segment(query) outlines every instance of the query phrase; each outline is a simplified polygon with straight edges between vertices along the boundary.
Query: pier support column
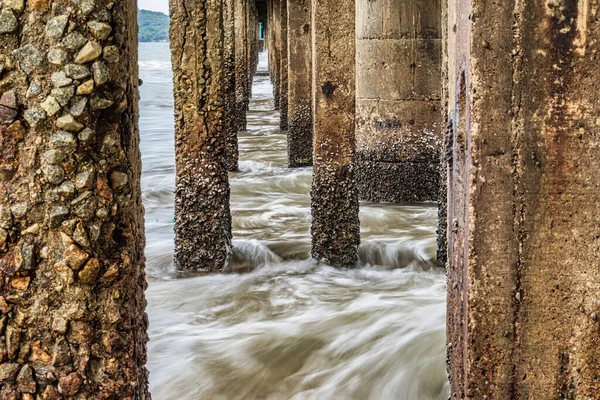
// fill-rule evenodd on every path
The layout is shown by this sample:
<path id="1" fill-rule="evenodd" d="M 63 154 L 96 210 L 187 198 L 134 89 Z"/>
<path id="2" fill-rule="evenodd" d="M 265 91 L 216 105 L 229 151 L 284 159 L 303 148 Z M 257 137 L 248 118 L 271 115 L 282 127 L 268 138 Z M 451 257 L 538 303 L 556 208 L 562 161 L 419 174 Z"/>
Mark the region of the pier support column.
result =
<path id="1" fill-rule="evenodd" d="M 139 148 L 136 1 L 95 0 L 95 9 L 102 12 L 101 22 L 88 9 L 69 0 L 41 2 L 5 1 L 1 14 L 0 57 L 0 230 L 0 399 L 129 398 L 148 399 L 148 374 L 145 368 L 148 318 L 145 314 L 144 226 L 140 184 L 141 164 Z"/>
<path id="2" fill-rule="evenodd" d="M 452 150 L 449 165 L 449 201 L 448 338 L 452 399 L 593 399 L 600 393 L 600 272 L 598 268 L 600 256 L 600 156 L 600 103 L 597 98 L 600 87 L 600 72 L 597 55 L 600 50 L 600 25 L 597 2 L 589 0 L 484 2 L 467 0 L 450 0 L 449 5 L 449 111 Z"/>
<path id="3" fill-rule="evenodd" d="M 280 35 L 281 39 L 280 52 L 280 78 L 279 82 L 280 98 L 280 130 L 288 130 L 288 0 L 280 0 Z"/>
<path id="4" fill-rule="evenodd" d="M 254 12 L 255 2 L 254 0 L 247 0 L 246 13 L 246 46 L 247 76 L 247 93 L 246 110 L 249 110 L 249 101 L 252 96 L 252 91 L 254 71 L 254 45 L 256 41 L 254 36 L 255 32 L 254 28 L 255 18 Z"/>
<path id="5" fill-rule="evenodd" d="M 247 0 L 234 0 L 234 13 L 235 17 L 234 21 L 235 43 L 236 95 L 236 126 L 238 131 L 245 131 L 247 123 L 248 91 L 248 67 L 247 56 L 248 52 L 247 39 L 247 18 L 246 14 Z"/>
<path id="6" fill-rule="evenodd" d="M 227 169 L 234 172 L 239 170 L 239 151 L 237 129 L 236 104 L 236 65 L 235 61 L 236 57 L 235 50 L 235 4 L 236 0 L 224 0 L 224 13 L 223 18 L 225 31 L 224 36 L 225 45 L 224 51 L 224 131 L 226 138 L 226 157 Z"/>
<path id="7" fill-rule="evenodd" d="M 355 0 L 312 0 L 313 69 L 314 127 L 314 173 L 312 191 L 312 258 L 337 267 L 355 267 L 358 260 L 358 248 L 360 241 L 359 207 L 355 179 L 354 161 L 355 151 L 355 48 Z"/>
<path id="8" fill-rule="evenodd" d="M 272 0 L 272 18 L 273 22 L 272 26 L 273 42 L 273 55 L 272 59 L 273 65 L 272 69 L 273 71 L 272 78 L 273 84 L 274 106 L 275 110 L 280 110 L 280 102 L 281 98 L 280 91 L 281 53 L 281 0 Z"/>
<path id="9" fill-rule="evenodd" d="M 274 34 L 273 29 L 274 25 L 273 16 L 273 0 L 266 0 L 267 4 L 267 22 L 266 29 L 266 39 L 268 54 L 268 67 L 271 84 L 274 82 L 274 64 L 273 60 L 274 52 Z"/>
<path id="10" fill-rule="evenodd" d="M 224 49 L 223 2 L 219 0 L 207 0 L 199 3 L 195 0 L 172 0 L 170 9 L 171 17 L 171 45 L 174 76 L 176 165 L 175 229 L 176 233 L 175 262 L 179 269 L 216 272 L 225 266 L 231 247 L 231 217 L 229 205 L 229 185 L 225 159 L 226 145 L 224 126 Z"/>
<path id="11" fill-rule="evenodd" d="M 311 91 L 312 83 L 311 0 L 288 0 L 288 6 L 288 134 L 288 154 L 290 167 L 303 167 L 312 165 L 313 149 L 312 93 Z"/>
<path id="12" fill-rule="evenodd" d="M 441 9 L 439 0 L 397 0 L 383 1 L 357 0 L 357 182 L 361 199 L 370 201 L 393 202 L 434 201 L 438 199 L 439 181 L 439 154 L 442 146 L 443 128 L 441 120 Z"/>

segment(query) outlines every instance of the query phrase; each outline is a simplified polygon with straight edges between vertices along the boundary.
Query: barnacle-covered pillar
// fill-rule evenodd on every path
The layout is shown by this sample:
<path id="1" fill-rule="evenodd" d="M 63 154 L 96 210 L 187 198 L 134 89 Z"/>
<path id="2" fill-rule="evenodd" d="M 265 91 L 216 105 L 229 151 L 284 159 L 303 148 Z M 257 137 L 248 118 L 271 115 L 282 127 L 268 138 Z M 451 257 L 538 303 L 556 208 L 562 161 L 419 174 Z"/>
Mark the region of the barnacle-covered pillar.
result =
<path id="1" fill-rule="evenodd" d="M 280 33 L 280 74 L 279 83 L 280 105 L 280 129 L 284 130 L 288 130 L 288 10 L 288 0 L 280 0 L 280 21 L 279 25 Z"/>
<path id="2" fill-rule="evenodd" d="M 235 59 L 236 111 L 236 126 L 238 131 L 243 131 L 246 129 L 248 100 L 249 95 L 248 88 L 248 60 L 247 56 L 248 52 L 247 39 L 247 16 L 246 14 L 247 0 L 234 0 L 234 21 L 235 43 Z"/>
<path id="3" fill-rule="evenodd" d="M 251 0 L 248 2 L 247 13 L 247 54 L 248 70 L 247 68 L 248 78 L 247 82 L 248 86 L 248 106 L 249 104 L 249 100 L 252 96 L 253 78 L 258 64 L 258 29 L 257 10 L 255 1 Z"/>
<path id="4" fill-rule="evenodd" d="M 314 173 L 312 189 L 312 258 L 339 267 L 354 267 L 357 263 L 360 238 L 358 197 L 355 182 L 354 160 L 355 152 L 355 7 L 354 0 L 312 0 L 313 69 L 314 127 Z"/>
<path id="5" fill-rule="evenodd" d="M 237 130 L 236 107 L 236 93 L 235 32 L 235 4 L 236 0 L 225 0 L 223 5 L 224 37 L 224 120 L 224 131 L 226 138 L 226 157 L 227 169 L 230 171 L 238 171 L 239 167 L 239 150 Z"/>
<path id="6" fill-rule="evenodd" d="M 288 4 L 288 115 L 288 163 L 290 167 L 303 167 L 312 165 L 313 147 L 312 95 L 311 89 L 312 85 L 311 6 L 311 0 L 287 0 Z"/>
<path id="7" fill-rule="evenodd" d="M 224 49 L 223 0 L 172 0 L 170 4 L 171 24 L 170 32 L 173 70 L 174 75 L 176 167 L 175 230 L 176 234 L 175 263 L 179 269 L 216 272 L 221 270 L 225 265 L 231 249 L 231 216 L 229 204 L 229 185 L 226 164 L 226 144 L 224 128 Z"/>
<path id="8" fill-rule="evenodd" d="M 0 16 L 0 399 L 119 398 L 149 399 L 146 363 L 147 319 L 145 314 L 144 231 L 140 184 L 141 165 L 139 149 L 136 2 L 103 0 L 75 2 L 68 0 L 40 1 L 3 1 Z"/>
<path id="9" fill-rule="evenodd" d="M 280 110 L 281 90 L 280 84 L 281 74 L 281 0 L 272 0 L 271 13 L 272 24 L 271 25 L 273 53 L 271 59 L 272 64 L 271 68 L 272 74 L 271 78 L 273 83 L 274 106 L 276 110 Z"/>
<path id="10" fill-rule="evenodd" d="M 598 268 L 600 255 L 600 157 L 600 103 L 597 97 L 600 86 L 600 72 L 597 55 L 600 50 L 600 25 L 597 2 L 588 0 L 513 1 L 492 3 L 468 0 L 450 0 L 449 4 L 448 35 L 450 145 L 448 213 L 449 217 L 448 319 L 449 367 L 453 399 L 596 399 L 600 392 L 600 272 Z"/>

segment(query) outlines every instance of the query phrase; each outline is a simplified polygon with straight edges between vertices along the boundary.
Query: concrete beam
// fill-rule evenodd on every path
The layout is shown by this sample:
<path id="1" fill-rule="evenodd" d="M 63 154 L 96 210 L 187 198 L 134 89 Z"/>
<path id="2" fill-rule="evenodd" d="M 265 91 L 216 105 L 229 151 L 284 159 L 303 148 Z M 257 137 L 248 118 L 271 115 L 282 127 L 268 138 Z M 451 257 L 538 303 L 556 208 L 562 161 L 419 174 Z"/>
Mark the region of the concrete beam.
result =
<path id="1" fill-rule="evenodd" d="M 522 0 L 492 4 L 468 0 L 450 0 L 448 22 L 449 105 L 451 156 L 449 163 L 449 199 L 448 337 L 452 399 L 593 399 L 600 393 L 600 344 L 599 328 L 600 273 L 597 267 L 600 256 L 600 182 L 598 149 L 600 145 L 600 104 L 597 98 L 600 79 L 597 56 L 600 45 L 600 22 L 596 16 L 598 6 L 596 1 L 577 0 L 530 2 Z"/>
<path id="2" fill-rule="evenodd" d="M 210 0 L 200 3 L 194 0 L 187 0 L 189 5 L 179 0 L 173 0 L 171 8 L 171 46 L 174 77 L 176 166 L 175 227 L 176 236 L 175 263 L 179 269 L 217 272 L 225 266 L 231 247 L 231 216 L 229 206 L 229 184 L 225 158 L 226 146 L 224 127 L 224 47 L 223 2 L 219 0 Z"/>
<path id="3" fill-rule="evenodd" d="M 354 159 L 355 151 L 355 89 L 356 85 L 355 40 L 355 7 L 354 0 L 312 0 L 313 73 L 314 125 L 314 173 L 312 191 L 312 256 L 317 260 L 339 267 L 353 267 L 357 265 L 360 237 L 358 196 L 355 181 Z"/>

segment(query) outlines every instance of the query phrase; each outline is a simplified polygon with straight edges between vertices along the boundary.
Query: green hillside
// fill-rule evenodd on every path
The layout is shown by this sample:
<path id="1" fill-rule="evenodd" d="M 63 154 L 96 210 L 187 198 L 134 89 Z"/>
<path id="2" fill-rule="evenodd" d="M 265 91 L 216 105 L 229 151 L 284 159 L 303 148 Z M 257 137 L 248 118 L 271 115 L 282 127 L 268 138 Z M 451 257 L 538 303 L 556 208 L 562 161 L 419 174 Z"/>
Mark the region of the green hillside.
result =
<path id="1" fill-rule="evenodd" d="M 163 13 L 145 10 L 138 10 L 138 16 L 139 34 L 138 38 L 140 42 L 145 42 L 168 41 L 169 39 L 168 33 L 169 25 L 169 16 Z"/>

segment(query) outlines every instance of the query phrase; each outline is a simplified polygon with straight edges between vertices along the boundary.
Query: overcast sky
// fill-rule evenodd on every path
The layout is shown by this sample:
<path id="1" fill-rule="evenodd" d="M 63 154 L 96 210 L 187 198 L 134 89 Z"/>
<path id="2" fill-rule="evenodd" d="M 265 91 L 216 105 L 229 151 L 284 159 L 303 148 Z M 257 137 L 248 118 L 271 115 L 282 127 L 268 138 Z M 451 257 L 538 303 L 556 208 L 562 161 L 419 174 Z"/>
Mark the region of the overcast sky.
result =
<path id="1" fill-rule="evenodd" d="M 159 11 L 168 14 L 168 6 L 169 0 L 138 0 L 138 7 L 139 9 L 143 9 L 155 11 Z"/>

